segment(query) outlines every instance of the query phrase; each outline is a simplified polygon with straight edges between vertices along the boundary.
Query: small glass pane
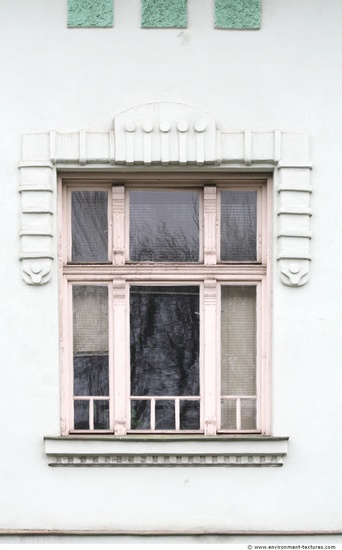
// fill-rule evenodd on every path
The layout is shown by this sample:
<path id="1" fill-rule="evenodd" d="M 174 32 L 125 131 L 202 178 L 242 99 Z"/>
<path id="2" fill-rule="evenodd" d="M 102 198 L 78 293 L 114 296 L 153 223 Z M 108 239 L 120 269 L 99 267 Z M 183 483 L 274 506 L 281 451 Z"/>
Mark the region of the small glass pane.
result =
<path id="1" fill-rule="evenodd" d="M 180 429 L 185 430 L 196 430 L 200 429 L 200 401 L 180 400 Z"/>
<path id="2" fill-rule="evenodd" d="M 131 396 L 194 396 L 199 395 L 199 286 L 132 286 L 130 296 L 130 315 L 131 341 L 130 345 L 131 365 Z"/>
<path id="3" fill-rule="evenodd" d="M 109 395 L 109 367 L 108 344 L 108 286 L 74 285 L 72 289 L 73 297 L 73 353 L 74 375 L 74 395 L 105 396 Z"/>
<path id="4" fill-rule="evenodd" d="M 94 408 L 94 429 L 109 429 L 109 401 L 105 400 L 94 400 L 93 404 Z"/>
<path id="5" fill-rule="evenodd" d="M 109 394 L 108 359 L 108 355 L 74 355 L 74 396 L 108 396 Z"/>
<path id="6" fill-rule="evenodd" d="M 89 400 L 74 400 L 74 429 L 85 430 L 89 429 Z"/>
<path id="7" fill-rule="evenodd" d="M 257 256 L 256 236 L 257 232 L 257 191 L 221 191 L 221 261 L 257 261 Z"/>
<path id="8" fill-rule="evenodd" d="M 237 430 L 236 407 L 236 400 L 232 399 L 227 400 L 223 400 L 221 403 L 221 430 Z"/>
<path id="9" fill-rule="evenodd" d="M 97 262 L 108 262 L 108 193 L 100 191 L 73 191 L 71 195 L 71 214 L 72 236 L 72 261 L 80 263 Z"/>
<path id="10" fill-rule="evenodd" d="M 222 286 L 221 293 L 221 395 L 256 395 L 256 286 Z"/>
<path id="11" fill-rule="evenodd" d="M 131 400 L 131 430 L 150 430 L 150 414 L 151 406 L 150 401 L 146 400 Z"/>
<path id="12" fill-rule="evenodd" d="M 256 401 L 254 400 L 241 399 L 241 430 L 256 430 Z"/>
<path id="13" fill-rule="evenodd" d="M 199 192 L 183 191 L 130 191 L 130 260 L 135 261 L 168 262 L 199 262 Z"/>
<path id="14" fill-rule="evenodd" d="M 175 402 L 170 400 L 157 400 L 155 404 L 155 426 L 156 430 L 175 430 Z"/>

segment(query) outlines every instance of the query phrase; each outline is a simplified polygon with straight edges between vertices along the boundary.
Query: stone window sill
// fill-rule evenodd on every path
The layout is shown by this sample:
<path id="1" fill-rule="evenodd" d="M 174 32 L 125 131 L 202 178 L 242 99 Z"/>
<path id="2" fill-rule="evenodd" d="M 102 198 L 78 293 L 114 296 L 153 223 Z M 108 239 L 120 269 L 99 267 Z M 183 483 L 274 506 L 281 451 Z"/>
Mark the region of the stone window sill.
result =
<path id="1" fill-rule="evenodd" d="M 50 466 L 104 467 L 125 466 L 164 466 L 168 467 L 181 466 L 200 466 L 251 467 L 274 466 L 278 467 L 283 465 L 283 457 L 287 454 L 288 442 L 288 437 L 256 436 L 236 436 L 201 437 L 195 436 L 127 436 L 123 437 L 107 436 L 80 436 L 58 437 L 45 437 L 45 450 Z"/>

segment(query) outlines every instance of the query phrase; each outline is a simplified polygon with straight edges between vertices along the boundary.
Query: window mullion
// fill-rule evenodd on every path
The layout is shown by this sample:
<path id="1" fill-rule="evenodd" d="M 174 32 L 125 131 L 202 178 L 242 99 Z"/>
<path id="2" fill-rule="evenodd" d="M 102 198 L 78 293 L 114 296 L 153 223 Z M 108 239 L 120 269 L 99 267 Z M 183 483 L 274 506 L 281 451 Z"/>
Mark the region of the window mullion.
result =
<path id="1" fill-rule="evenodd" d="M 113 281 L 113 333 L 114 377 L 114 429 L 115 435 L 125 435 L 127 430 L 126 412 L 127 406 L 126 399 L 127 395 L 126 388 L 126 322 L 126 285 L 124 280 L 118 279 Z"/>
<path id="2" fill-rule="evenodd" d="M 118 186 L 113 186 L 112 191 L 112 205 L 113 227 L 113 263 L 116 265 L 125 265 L 125 189 L 123 185 Z"/>
<path id="3" fill-rule="evenodd" d="M 217 410 L 216 403 L 216 371 L 217 367 L 216 340 L 216 322 L 217 300 L 217 285 L 215 279 L 206 279 L 204 282 L 204 321 L 203 323 L 204 327 L 203 334 L 205 339 L 204 344 L 204 425 L 205 435 L 216 435 L 217 427 L 217 421 L 216 414 Z"/>
<path id="4" fill-rule="evenodd" d="M 204 186 L 204 259 L 204 265 L 215 265 L 217 261 L 216 240 L 216 187 L 207 185 L 208 186 Z"/>

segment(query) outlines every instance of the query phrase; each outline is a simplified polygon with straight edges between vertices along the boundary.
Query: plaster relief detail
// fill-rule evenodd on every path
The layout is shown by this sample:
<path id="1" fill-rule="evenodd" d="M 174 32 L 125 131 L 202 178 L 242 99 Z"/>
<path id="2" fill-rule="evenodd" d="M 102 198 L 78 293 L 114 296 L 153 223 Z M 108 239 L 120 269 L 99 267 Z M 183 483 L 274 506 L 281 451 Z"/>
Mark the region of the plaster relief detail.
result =
<path id="1" fill-rule="evenodd" d="M 178 164 L 182 165 L 193 164 L 201 165 L 215 162 L 216 154 L 216 127 L 215 120 L 208 114 L 192 107 L 176 103 L 167 102 L 163 103 L 152 103 L 133 108 L 121 113 L 114 118 L 116 163 L 129 164 Z"/>
<path id="2" fill-rule="evenodd" d="M 35 164 L 22 162 L 20 166 L 20 184 L 19 191 L 21 195 L 21 228 L 19 233 L 21 241 L 21 251 L 20 258 L 22 266 L 22 273 L 25 283 L 33 285 L 42 285 L 49 281 L 51 274 L 53 255 L 52 245 L 53 241 L 53 175 L 52 164 L 48 162 Z"/>
<path id="3" fill-rule="evenodd" d="M 278 202 L 279 206 L 277 211 L 278 221 L 278 257 L 281 281 L 285 284 L 291 286 L 302 286 L 308 281 L 311 256 L 310 249 L 310 243 L 312 236 L 310 229 L 310 219 L 312 215 L 312 211 L 310 207 L 310 199 L 312 191 L 310 180 L 310 167 L 306 166 L 293 166 L 281 165 L 278 167 L 279 175 L 278 195 L 279 197 Z"/>
<path id="4" fill-rule="evenodd" d="M 53 220 L 56 171 L 60 168 L 78 170 L 93 168 L 99 170 L 105 169 L 120 170 L 131 167 L 162 170 L 173 169 L 194 170 L 194 167 L 219 167 L 220 171 L 241 171 L 245 172 L 274 171 L 278 199 L 274 207 L 277 213 L 277 257 L 281 281 L 288 286 L 300 286 L 308 282 L 311 258 L 310 243 L 312 236 L 310 226 L 312 212 L 310 202 L 312 190 L 310 179 L 311 166 L 309 154 L 309 139 L 307 134 L 284 133 L 279 130 L 264 132 L 254 132 L 249 129 L 234 133 L 218 130 L 215 119 L 203 111 L 184 104 L 168 102 L 158 102 L 138 106 L 118 114 L 114 119 L 114 128 L 108 132 L 87 132 L 82 130 L 66 133 L 55 132 L 30 134 L 23 137 L 23 159 L 20 164 L 21 222 L 21 256 L 24 280 L 29 284 L 40 285 L 49 281 L 56 246 Z M 204 196 L 204 223 L 210 226 L 204 245 L 204 261 L 207 266 L 216 262 L 215 237 L 215 213 L 212 208 L 210 189 L 205 187 Z M 124 262 L 124 215 L 122 203 L 114 214 L 116 225 L 114 237 L 114 263 L 121 266 Z M 36 274 L 31 264 L 39 260 L 43 268 Z M 122 194 L 123 190 L 118 188 L 113 192 Z"/>

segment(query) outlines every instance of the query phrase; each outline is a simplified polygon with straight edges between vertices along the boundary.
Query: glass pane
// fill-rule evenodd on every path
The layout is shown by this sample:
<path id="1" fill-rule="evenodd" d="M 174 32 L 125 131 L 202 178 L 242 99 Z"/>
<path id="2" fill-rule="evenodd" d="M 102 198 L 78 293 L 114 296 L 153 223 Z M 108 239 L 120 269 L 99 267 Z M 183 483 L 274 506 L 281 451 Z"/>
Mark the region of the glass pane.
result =
<path id="1" fill-rule="evenodd" d="M 85 430 L 89 429 L 89 400 L 75 400 L 74 403 L 74 429 L 85 429 Z"/>
<path id="2" fill-rule="evenodd" d="M 256 238 L 257 230 L 257 191 L 221 191 L 221 261 L 257 261 L 257 256 Z"/>
<path id="3" fill-rule="evenodd" d="M 256 401 L 254 400 L 241 399 L 241 430 L 252 430 L 256 429 Z"/>
<path id="4" fill-rule="evenodd" d="M 227 400 L 223 400 L 221 403 L 221 430 L 237 430 L 236 407 L 236 400 L 232 399 Z"/>
<path id="5" fill-rule="evenodd" d="M 180 400 L 180 429 L 187 430 L 196 430 L 200 429 L 200 401 L 192 401 Z"/>
<path id="6" fill-rule="evenodd" d="M 157 400 L 155 404 L 155 426 L 156 430 L 175 430 L 175 402 L 170 400 Z"/>
<path id="7" fill-rule="evenodd" d="M 109 370 L 108 347 L 108 287 L 104 286 L 80 285 L 74 285 L 72 289 L 73 295 L 73 352 L 74 374 L 74 395 L 109 396 Z"/>
<path id="8" fill-rule="evenodd" d="M 146 400 L 131 400 L 131 430 L 150 430 L 150 401 Z"/>
<path id="9" fill-rule="evenodd" d="M 131 364 L 131 396 L 186 396 L 199 395 L 199 287 L 195 286 L 132 286 L 130 297 L 130 316 L 131 340 L 130 344 Z"/>
<path id="10" fill-rule="evenodd" d="M 94 429 L 109 429 L 109 401 L 105 400 L 94 400 L 93 407 L 94 405 Z"/>
<path id="11" fill-rule="evenodd" d="M 187 191 L 130 191 L 130 259 L 134 261 L 175 262 L 194 262 L 199 261 L 199 193 Z"/>
<path id="12" fill-rule="evenodd" d="M 72 262 L 108 262 L 108 193 L 96 191 L 72 191 L 71 206 L 72 210 L 71 214 L 72 228 Z"/>
<path id="13" fill-rule="evenodd" d="M 256 391 L 256 286 L 223 286 L 221 294 L 221 395 L 255 395 Z"/>
<path id="14" fill-rule="evenodd" d="M 74 355 L 74 396 L 108 396 L 109 394 L 108 359 L 108 355 Z"/>

